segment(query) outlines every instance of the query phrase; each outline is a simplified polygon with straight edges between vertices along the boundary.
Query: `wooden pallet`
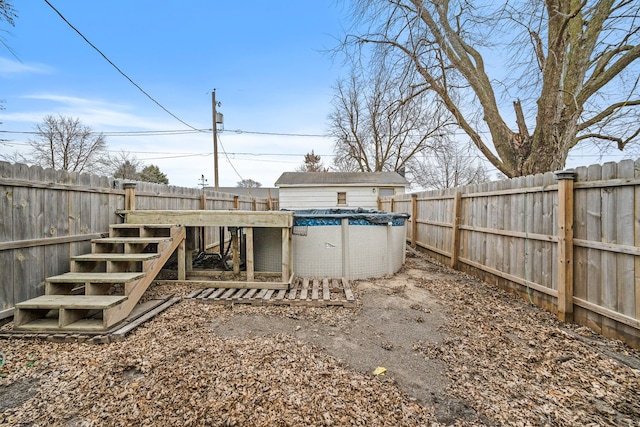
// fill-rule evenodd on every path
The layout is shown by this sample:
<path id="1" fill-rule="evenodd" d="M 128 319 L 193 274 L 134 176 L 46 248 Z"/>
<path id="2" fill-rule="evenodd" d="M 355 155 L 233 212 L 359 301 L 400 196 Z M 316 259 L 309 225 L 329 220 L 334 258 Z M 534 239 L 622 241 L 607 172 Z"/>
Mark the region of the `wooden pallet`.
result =
<path id="1" fill-rule="evenodd" d="M 205 303 L 230 305 L 235 304 L 244 304 L 264 306 L 275 305 L 314 307 L 326 307 L 331 306 L 356 307 L 356 300 L 347 279 L 317 279 L 295 278 L 289 289 L 250 289 L 216 288 L 198 289 L 186 297 L 198 300 Z"/>

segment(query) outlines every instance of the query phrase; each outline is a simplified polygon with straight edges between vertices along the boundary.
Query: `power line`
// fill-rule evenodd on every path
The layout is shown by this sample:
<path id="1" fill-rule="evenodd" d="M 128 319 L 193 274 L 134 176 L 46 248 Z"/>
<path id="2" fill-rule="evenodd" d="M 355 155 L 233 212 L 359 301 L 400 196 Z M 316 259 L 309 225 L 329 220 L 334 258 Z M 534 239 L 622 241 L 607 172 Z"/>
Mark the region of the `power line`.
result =
<path id="1" fill-rule="evenodd" d="M 190 157 L 201 157 L 212 156 L 211 152 L 194 153 L 145 151 L 127 151 L 126 152 L 132 154 L 155 155 L 166 155 L 168 156 L 140 159 L 141 160 L 157 160 Z M 229 152 L 225 152 L 225 155 L 234 156 L 267 157 L 304 157 L 306 153 L 281 153 Z M 568 158 L 595 158 L 604 156 L 600 153 L 594 154 L 569 154 Z M 18 142 L 6 141 L 0 141 L 0 145 L 9 146 L 28 146 L 31 144 L 24 142 Z M 603 155 L 607 157 L 617 158 L 623 158 L 630 153 L 612 153 Z M 478 155 L 463 155 L 460 157 L 469 158 L 476 158 L 485 162 L 489 161 L 485 158 Z M 327 154 L 315 153 L 322 157 L 335 157 L 335 154 Z M 123 150 L 107 150 L 109 152 L 118 153 Z M 279 163 L 287 163 L 285 160 Z M 268 161 L 262 159 L 258 161 Z M 250 159 L 241 159 L 245 161 Z"/>
<path id="2" fill-rule="evenodd" d="M 190 130 L 158 130 L 136 131 L 92 131 L 91 134 L 102 134 L 106 136 L 157 136 L 164 135 L 171 136 L 171 135 L 208 133 L 212 132 L 212 128 L 198 129 L 194 128 Z M 317 134 L 306 134 L 279 132 L 246 131 L 241 129 L 229 130 L 223 130 L 217 132 L 222 133 L 249 134 L 257 135 L 280 136 L 303 137 L 320 137 L 331 138 L 333 135 Z M 20 131 L 0 130 L 0 133 L 27 134 L 29 135 L 40 134 L 36 131 Z"/>
<path id="3" fill-rule="evenodd" d="M 124 77 L 149 99 L 174 118 L 188 127 L 195 130 L 197 129 L 175 115 L 156 100 L 136 83 L 116 65 L 99 49 L 92 43 L 74 26 L 47 0 L 44 0 L 47 5 L 56 12 L 61 19 L 81 37 L 87 43 L 95 50 L 111 65 Z"/>
<path id="4" fill-rule="evenodd" d="M 236 174 L 240 179 L 242 181 L 244 180 L 235 167 L 231 161 L 222 143 L 222 140 L 219 138 L 218 140 L 220 143 L 221 148 L 228 162 Z"/>
<path id="5" fill-rule="evenodd" d="M 247 131 L 239 129 L 234 130 L 223 130 L 223 132 L 233 132 L 239 134 L 255 134 L 259 135 L 280 136 L 287 136 L 308 137 L 331 137 L 331 135 L 321 134 L 308 134 L 286 133 L 269 132 L 251 131 Z"/>
<path id="6" fill-rule="evenodd" d="M 152 130 L 146 131 L 107 131 L 99 132 L 106 136 L 162 136 L 166 135 L 167 136 L 187 134 L 195 134 L 206 133 L 211 132 L 211 129 L 196 129 L 192 130 L 178 130 L 156 131 Z M 91 132 L 94 133 L 99 133 L 97 132 Z"/>

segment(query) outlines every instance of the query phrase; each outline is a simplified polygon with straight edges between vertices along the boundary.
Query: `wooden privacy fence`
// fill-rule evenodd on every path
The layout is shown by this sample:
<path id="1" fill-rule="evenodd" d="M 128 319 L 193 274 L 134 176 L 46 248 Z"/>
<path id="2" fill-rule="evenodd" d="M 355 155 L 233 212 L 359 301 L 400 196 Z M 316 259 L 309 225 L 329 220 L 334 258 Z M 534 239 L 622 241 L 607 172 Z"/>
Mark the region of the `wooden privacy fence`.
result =
<path id="1" fill-rule="evenodd" d="M 277 206 L 277 202 L 267 200 L 197 189 L 138 182 L 134 185 L 110 178 L 0 162 L 0 319 L 11 316 L 16 303 L 44 294 L 44 278 L 69 271 L 69 256 L 90 252 L 90 241 L 109 231 L 109 224 L 121 223 L 122 219 L 116 212 L 125 209 L 125 193 L 136 195 L 128 200 L 139 210 L 185 210 L 196 209 L 219 210 L 227 209 L 264 210 Z M 209 247 L 216 244 L 220 234 L 203 230 L 195 239 L 201 247 Z"/>
<path id="2" fill-rule="evenodd" d="M 407 238 L 412 245 L 423 248 L 440 261 L 522 295 L 541 307 L 557 313 L 560 319 L 587 326 L 604 335 L 620 339 L 634 347 L 640 348 L 640 161 L 626 161 L 578 168 L 574 171 L 549 173 L 450 189 L 409 194 L 379 200 L 381 209 L 412 214 Z"/>

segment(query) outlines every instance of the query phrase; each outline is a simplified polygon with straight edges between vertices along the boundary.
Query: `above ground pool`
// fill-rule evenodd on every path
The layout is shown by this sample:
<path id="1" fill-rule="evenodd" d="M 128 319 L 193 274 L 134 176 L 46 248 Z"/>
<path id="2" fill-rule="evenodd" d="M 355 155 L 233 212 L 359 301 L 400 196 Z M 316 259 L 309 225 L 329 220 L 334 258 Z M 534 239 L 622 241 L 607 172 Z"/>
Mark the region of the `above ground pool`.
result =
<path id="1" fill-rule="evenodd" d="M 361 279 L 378 277 L 397 272 L 402 266 L 405 260 L 406 222 L 409 215 L 405 213 L 389 213 L 382 211 L 355 209 L 324 209 L 322 210 L 299 210 L 294 212 L 292 243 L 293 271 L 297 277 L 314 278 L 332 278 Z M 278 271 L 281 262 L 280 247 L 281 241 L 280 230 L 263 229 L 254 229 L 255 265 L 257 271 Z"/>

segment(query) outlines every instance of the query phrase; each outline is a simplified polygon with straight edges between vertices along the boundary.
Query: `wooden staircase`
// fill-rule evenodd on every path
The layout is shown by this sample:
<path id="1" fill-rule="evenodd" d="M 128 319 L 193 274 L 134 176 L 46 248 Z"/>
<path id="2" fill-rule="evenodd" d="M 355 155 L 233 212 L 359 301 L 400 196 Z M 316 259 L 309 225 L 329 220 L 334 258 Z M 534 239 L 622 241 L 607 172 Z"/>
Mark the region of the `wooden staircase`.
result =
<path id="1" fill-rule="evenodd" d="M 45 295 L 16 304 L 14 314 L 14 329 L 28 331 L 61 331 L 98 332 L 105 331 L 120 322 L 128 316 L 165 263 L 184 239 L 186 235 L 185 226 L 175 225 L 116 224 L 110 226 L 109 237 L 92 240 L 92 253 L 71 257 L 71 272 L 46 279 Z"/>

